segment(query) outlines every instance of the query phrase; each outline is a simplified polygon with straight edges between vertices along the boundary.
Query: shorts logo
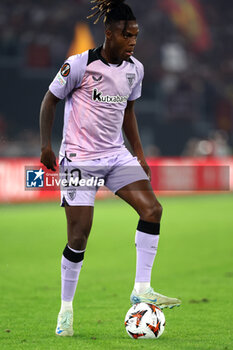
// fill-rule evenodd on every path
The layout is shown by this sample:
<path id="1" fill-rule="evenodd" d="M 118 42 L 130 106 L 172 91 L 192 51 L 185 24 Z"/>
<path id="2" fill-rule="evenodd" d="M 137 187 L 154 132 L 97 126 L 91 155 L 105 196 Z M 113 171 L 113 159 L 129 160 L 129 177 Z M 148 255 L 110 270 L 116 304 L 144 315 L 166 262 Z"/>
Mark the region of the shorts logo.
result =
<path id="1" fill-rule="evenodd" d="M 97 82 L 98 82 L 102 79 L 102 75 L 101 74 L 98 78 L 92 75 L 93 80 Z"/>
<path id="2" fill-rule="evenodd" d="M 95 101 L 107 103 L 124 103 L 128 101 L 129 95 L 123 96 L 118 95 L 116 96 L 111 96 L 109 95 L 103 96 L 103 93 L 97 89 L 94 89 L 92 92 L 92 100 Z"/>
<path id="3" fill-rule="evenodd" d="M 128 81 L 129 86 L 132 87 L 133 84 L 136 77 L 137 76 L 133 73 L 126 73 L 126 77 Z"/>
<path id="4" fill-rule="evenodd" d="M 70 71 L 70 67 L 69 63 L 65 63 L 61 68 L 60 73 L 61 71 L 61 75 L 64 77 L 67 77 L 69 75 Z"/>
<path id="5" fill-rule="evenodd" d="M 44 172 L 41 167 L 40 170 L 27 170 L 26 173 L 26 187 L 29 188 L 40 188 L 44 186 Z"/>
<path id="6" fill-rule="evenodd" d="M 70 190 L 72 191 L 68 191 L 67 193 L 70 200 L 74 200 L 76 196 L 76 190 Z"/>

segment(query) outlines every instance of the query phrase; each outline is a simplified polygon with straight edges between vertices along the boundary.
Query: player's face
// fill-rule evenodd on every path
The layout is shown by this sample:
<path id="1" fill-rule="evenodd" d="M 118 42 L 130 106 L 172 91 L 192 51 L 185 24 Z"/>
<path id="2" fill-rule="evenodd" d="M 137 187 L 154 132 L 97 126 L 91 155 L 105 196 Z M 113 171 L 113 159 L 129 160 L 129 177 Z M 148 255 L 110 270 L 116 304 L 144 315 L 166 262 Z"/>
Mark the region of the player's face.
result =
<path id="1" fill-rule="evenodd" d="M 127 22 L 127 26 L 125 29 L 125 21 L 120 21 L 115 23 L 109 32 L 109 38 L 108 36 L 111 53 L 111 56 L 118 62 L 124 60 L 129 60 L 130 56 L 133 55 L 135 46 L 136 45 L 137 37 L 139 32 L 138 25 L 136 21 L 129 21 Z"/>

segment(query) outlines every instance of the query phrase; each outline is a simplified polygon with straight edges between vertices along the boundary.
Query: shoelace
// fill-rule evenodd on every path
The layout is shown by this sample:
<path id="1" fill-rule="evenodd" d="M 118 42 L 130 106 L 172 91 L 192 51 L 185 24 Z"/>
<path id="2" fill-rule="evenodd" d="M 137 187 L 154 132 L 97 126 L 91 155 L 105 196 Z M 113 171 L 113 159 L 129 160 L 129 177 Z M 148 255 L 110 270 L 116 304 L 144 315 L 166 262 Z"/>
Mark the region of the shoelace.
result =
<path id="1" fill-rule="evenodd" d="M 154 296 L 155 294 L 154 290 L 151 286 L 146 293 L 147 295 L 151 295 Z"/>
<path id="2" fill-rule="evenodd" d="M 163 297 L 167 298 L 169 298 L 159 293 L 156 293 L 152 287 L 151 287 L 147 290 L 149 291 L 145 294 L 151 295 L 157 297 L 158 297 L 165 298 Z"/>
<path id="3" fill-rule="evenodd" d="M 72 325 L 71 324 L 72 314 L 69 312 L 65 312 L 62 318 L 61 323 L 63 327 L 68 328 Z"/>

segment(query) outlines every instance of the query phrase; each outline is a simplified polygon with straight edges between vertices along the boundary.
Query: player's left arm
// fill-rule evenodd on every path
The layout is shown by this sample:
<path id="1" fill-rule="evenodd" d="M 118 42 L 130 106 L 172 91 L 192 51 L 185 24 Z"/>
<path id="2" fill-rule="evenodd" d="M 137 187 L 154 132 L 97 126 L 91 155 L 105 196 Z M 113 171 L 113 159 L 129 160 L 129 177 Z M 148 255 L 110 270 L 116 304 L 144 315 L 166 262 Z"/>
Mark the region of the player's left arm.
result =
<path id="1" fill-rule="evenodd" d="M 151 179 L 151 172 L 149 167 L 145 159 L 144 153 L 139 134 L 137 121 L 134 109 L 134 102 L 136 101 L 128 101 L 124 116 L 123 129 L 125 134 L 134 153 L 137 157 L 139 162 L 150 179 Z"/>

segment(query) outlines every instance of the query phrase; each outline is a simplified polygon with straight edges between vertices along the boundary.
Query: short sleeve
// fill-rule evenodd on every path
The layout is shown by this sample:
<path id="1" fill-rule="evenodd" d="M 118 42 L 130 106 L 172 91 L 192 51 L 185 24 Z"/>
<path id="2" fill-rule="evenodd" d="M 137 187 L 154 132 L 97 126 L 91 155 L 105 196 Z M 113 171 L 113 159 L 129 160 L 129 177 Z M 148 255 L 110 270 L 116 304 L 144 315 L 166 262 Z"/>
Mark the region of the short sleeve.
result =
<path id="1" fill-rule="evenodd" d="M 138 61 L 134 64 L 137 64 L 136 68 L 137 72 L 137 82 L 132 91 L 128 99 L 130 101 L 136 100 L 137 99 L 141 96 L 142 86 L 142 82 L 144 75 L 144 68 L 142 64 Z"/>
<path id="2" fill-rule="evenodd" d="M 60 99 L 64 99 L 71 91 L 79 87 L 82 81 L 86 69 L 88 57 L 88 51 L 77 55 L 71 56 L 66 60 L 52 82 L 49 87 L 49 89 L 56 97 Z"/>

